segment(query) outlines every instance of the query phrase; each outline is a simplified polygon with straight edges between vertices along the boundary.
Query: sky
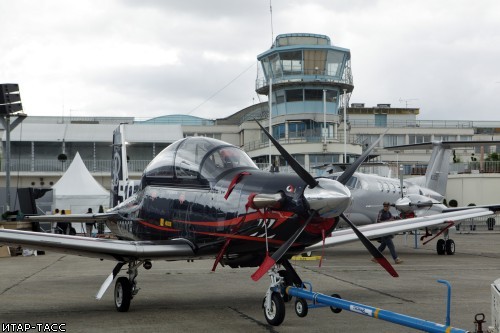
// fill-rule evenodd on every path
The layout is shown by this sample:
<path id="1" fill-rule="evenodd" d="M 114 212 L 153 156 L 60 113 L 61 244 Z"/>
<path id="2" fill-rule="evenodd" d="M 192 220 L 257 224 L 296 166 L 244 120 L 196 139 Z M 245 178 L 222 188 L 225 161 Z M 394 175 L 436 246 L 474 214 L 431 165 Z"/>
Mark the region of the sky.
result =
<path id="1" fill-rule="evenodd" d="M 267 97 L 256 95 L 255 86 L 258 66 L 257 55 L 269 49 L 278 34 L 303 32 L 328 35 L 334 45 L 350 50 L 354 85 L 350 103 L 364 103 L 368 107 L 381 103 L 389 103 L 394 107 L 420 107 L 419 120 L 500 120 L 500 0 L 421 0 L 417 1 L 397 0 L 257 0 L 253 1 L 233 0 L 79 0 L 0 0 L 0 28 L 2 32 L 0 54 L 0 83 L 19 83 L 24 113 L 33 116 L 70 116 L 75 117 L 122 116 L 146 119 L 171 114 L 188 114 L 210 119 L 226 117 L 255 103 L 267 101 Z"/>

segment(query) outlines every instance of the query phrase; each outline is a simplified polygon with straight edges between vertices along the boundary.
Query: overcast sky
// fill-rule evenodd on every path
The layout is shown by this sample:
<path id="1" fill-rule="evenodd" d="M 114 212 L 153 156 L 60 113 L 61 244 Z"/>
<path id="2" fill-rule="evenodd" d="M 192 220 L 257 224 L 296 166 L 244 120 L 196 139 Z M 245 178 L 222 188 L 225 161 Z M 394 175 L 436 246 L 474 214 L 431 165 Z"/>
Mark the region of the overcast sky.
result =
<path id="1" fill-rule="evenodd" d="M 28 115 L 55 116 L 127 116 L 150 118 L 168 114 L 188 114 L 208 118 L 225 117 L 260 100 L 265 102 L 268 97 L 255 94 L 257 55 L 269 49 L 275 36 L 282 33 L 303 32 L 329 35 L 333 45 L 350 49 L 355 88 L 350 101 L 372 106 L 378 103 L 389 103 L 394 107 L 420 107 L 419 119 L 500 120 L 500 0 L 425 0 L 413 1 L 391 0 L 310 0 L 272 0 L 272 25 L 269 0 L 242 1 L 234 0 L 79 0 L 0 0 L 1 51 L 0 56 L 0 83 L 19 83 L 24 110 Z"/>

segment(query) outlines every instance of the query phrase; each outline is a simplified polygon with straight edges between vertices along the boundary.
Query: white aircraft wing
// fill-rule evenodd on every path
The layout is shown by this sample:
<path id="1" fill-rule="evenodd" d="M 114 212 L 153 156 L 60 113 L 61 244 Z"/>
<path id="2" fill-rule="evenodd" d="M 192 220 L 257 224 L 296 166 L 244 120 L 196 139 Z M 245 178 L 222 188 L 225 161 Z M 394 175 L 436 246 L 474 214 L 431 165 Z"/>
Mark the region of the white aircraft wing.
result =
<path id="1" fill-rule="evenodd" d="M 45 250 L 88 257 L 124 261 L 124 259 L 169 259 L 173 260 L 191 258 L 195 255 L 194 248 L 187 240 L 179 239 L 161 242 L 143 241 L 130 241 L 111 239 L 105 239 L 65 235 L 15 230 L 0 229 L 0 244 L 15 246 L 22 246 L 28 248 L 40 250 Z"/>
<path id="2" fill-rule="evenodd" d="M 483 216 L 492 215 L 494 212 L 486 208 L 474 208 L 464 211 L 456 211 L 414 218 L 393 221 L 373 224 L 362 226 L 358 228 L 367 238 L 372 239 L 387 235 L 434 226 L 449 221 L 456 221 Z M 350 242 L 357 241 L 358 239 L 354 232 L 350 229 L 345 229 L 332 232 L 332 236 L 325 238 L 325 245 L 322 241 L 306 248 L 304 252 L 320 249 L 324 247 L 330 247 Z"/>
<path id="3" fill-rule="evenodd" d="M 109 220 L 123 219 L 124 218 L 114 211 L 110 213 L 106 213 L 84 214 L 73 214 L 63 215 L 59 214 L 51 215 L 42 215 L 24 216 L 23 220 L 30 222 L 76 222 L 93 222 Z"/>

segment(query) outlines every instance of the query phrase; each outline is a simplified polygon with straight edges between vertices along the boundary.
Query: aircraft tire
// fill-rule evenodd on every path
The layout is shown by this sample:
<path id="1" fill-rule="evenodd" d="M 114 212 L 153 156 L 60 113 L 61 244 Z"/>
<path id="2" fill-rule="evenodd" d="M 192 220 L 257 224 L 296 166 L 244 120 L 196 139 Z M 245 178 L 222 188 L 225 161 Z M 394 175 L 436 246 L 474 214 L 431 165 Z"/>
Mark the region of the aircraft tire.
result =
<path id="1" fill-rule="evenodd" d="M 341 312 L 342 310 L 342 308 L 337 308 L 330 306 L 331 311 L 336 314 Z M 331 297 L 337 298 L 341 299 L 341 296 L 338 294 L 332 294 Z"/>
<path id="2" fill-rule="evenodd" d="M 308 312 L 308 307 L 307 302 L 303 299 L 298 297 L 295 303 L 295 311 L 298 317 L 303 317 L 307 316 Z"/>
<path id="3" fill-rule="evenodd" d="M 444 239 L 439 239 L 437 242 L 436 246 L 437 254 L 440 255 L 444 255 L 446 252 L 445 243 L 446 243 Z"/>
<path id="4" fill-rule="evenodd" d="M 271 295 L 271 309 L 268 311 L 265 306 L 265 298 L 263 305 L 264 315 L 268 323 L 273 326 L 278 326 L 284 321 L 285 315 L 285 304 L 281 295 L 277 292 L 273 292 Z"/>
<path id="5" fill-rule="evenodd" d="M 448 239 L 447 241 L 446 239 L 445 246 L 446 254 L 449 255 L 453 255 L 455 252 L 455 243 L 452 239 Z"/>
<path id="6" fill-rule="evenodd" d="M 126 277 L 119 277 L 116 282 L 114 295 L 115 305 L 116 309 L 120 312 L 127 312 L 129 309 L 132 297 L 132 288 L 129 279 Z"/>

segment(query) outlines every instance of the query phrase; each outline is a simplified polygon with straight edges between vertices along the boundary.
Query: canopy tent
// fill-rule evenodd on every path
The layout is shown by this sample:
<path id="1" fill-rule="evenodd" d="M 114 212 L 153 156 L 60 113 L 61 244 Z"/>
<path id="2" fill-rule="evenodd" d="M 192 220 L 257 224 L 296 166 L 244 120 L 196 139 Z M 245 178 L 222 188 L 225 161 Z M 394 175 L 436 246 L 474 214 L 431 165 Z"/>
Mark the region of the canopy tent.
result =
<path id="1" fill-rule="evenodd" d="M 94 179 L 86 167 L 78 152 L 77 152 L 71 164 L 57 183 L 52 186 L 54 197 L 52 208 L 55 209 L 70 211 L 72 213 L 86 213 L 88 208 L 92 208 L 94 213 L 98 212 L 99 206 L 107 207 L 109 204 L 110 195 L 108 191 Z"/>

